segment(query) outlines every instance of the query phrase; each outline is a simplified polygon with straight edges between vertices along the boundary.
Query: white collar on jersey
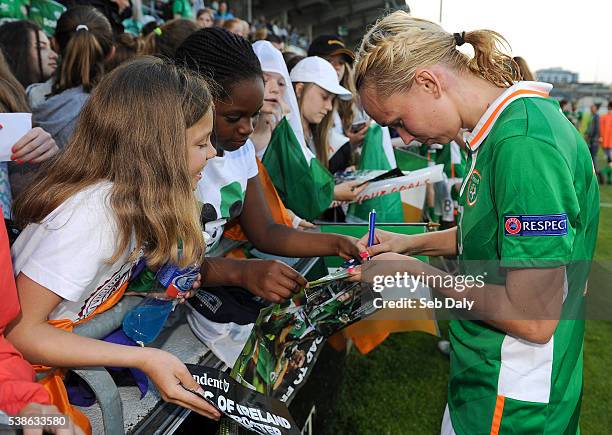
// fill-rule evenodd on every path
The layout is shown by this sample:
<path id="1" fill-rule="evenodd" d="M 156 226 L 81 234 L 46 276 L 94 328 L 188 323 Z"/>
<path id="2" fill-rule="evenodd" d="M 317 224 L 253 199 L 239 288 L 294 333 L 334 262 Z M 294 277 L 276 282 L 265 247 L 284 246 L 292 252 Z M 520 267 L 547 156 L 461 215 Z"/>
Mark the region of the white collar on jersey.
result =
<path id="1" fill-rule="evenodd" d="M 480 145 L 486 138 L 499 116 L 508 105 L 519 98 L 532 97 L 547 98 L 553 86 L 549 83 L 530 81 L 520 81 L 505 90 L 487 109 L 476 125 L 472 132 L 468 133 L 465 137 L 467 144 L 472 151 L 476 151 Z"/>

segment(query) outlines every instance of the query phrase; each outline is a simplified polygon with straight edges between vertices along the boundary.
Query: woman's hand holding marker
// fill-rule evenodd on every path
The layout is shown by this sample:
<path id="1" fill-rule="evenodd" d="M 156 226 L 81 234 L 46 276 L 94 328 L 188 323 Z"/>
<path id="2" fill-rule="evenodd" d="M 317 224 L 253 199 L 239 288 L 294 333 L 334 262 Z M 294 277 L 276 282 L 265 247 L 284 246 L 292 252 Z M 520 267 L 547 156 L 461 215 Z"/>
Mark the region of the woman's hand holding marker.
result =
<path id="1" fill-rule="evenodd" d="M 369 214 L 369 226 L 368 233 L 362 237 L 362 240 L 358 241 L 357 246 L 360 250 L 359 255 L 361 263 L 370 260 L 370 254 L 366 249 L 362 249 L 361 243 L 363 239 L 367 236 L 367 248 L 371 247 L 375 241 L 375 230 L 376 212 L 374 208 Z M 352 280 L 356 281 L 360 279 L 355 278 L 356 276 L 360 277 L 361 267 L 358 271 L 354 265 L 348 268 L 348 273 L 354 274 Z"/>
<path id="2" fill-rule="evenodd" d="M 373 208 L 369 215 L 369 231 L 358 241 L 358 246 L 361 250 L 360 256 L 363 262 L 368 261 L 366 268 L 370 277 L 378 275 L 391 275 L 400 268 L 405 268 L 412 272 L 420 266 L 419 261 L 411 257 L 399 254 L 395 249 L 402 252 L 402 247 L 405 247 L 406 236 L 380 230 L 376 230 L 376 212 Z M 363 272 L 362 267 L 353 267 L 348 270 L 351 274 L 350 281 L 361 281 Z"/>
<path id="3" fill-rule="evenodd" d="M 362 281 L 372 283 L 375 276 L 392 276 L 399 272 L 406 272 L 410 274 L 415 275 L 422 273 L 424 263 L 417 259 L 412 257 L 391 252 L 386 252 L 370 258 L 367 262 L 360 266 L 348 269 L 348 271 L 351 275 L 347 281 L 355 282 Z"/>
<path id="4" fill-rule="evenodd" d="M 378 229 L 374 230 L 373 244 L 368 247 L 369 234 L 365 234 L 358 242 L 358 246 L 361 251 L 367 252 L 371 257 L 386 252 L 403 253 L 407 251 L 410 245 L 410 236 L 395 233 Z"/>

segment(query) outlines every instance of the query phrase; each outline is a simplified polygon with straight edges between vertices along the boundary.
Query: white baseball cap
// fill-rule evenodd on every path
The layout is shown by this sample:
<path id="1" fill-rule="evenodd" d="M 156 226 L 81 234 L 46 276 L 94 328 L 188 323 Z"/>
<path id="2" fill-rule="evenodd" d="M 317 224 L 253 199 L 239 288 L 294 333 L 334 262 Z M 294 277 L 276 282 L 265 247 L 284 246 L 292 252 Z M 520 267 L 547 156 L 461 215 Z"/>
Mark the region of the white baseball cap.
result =
<path id="1" fill-rule="evenodd" d="M 303 59 L 295 65 L 290 74 L 291 81 L 295 83 L 299 82 L 304 83 L 313 83 L 325 90 L 336 95 L 343 100 L 351 100 L 352 96 L 351 92 L 339 84 L 338 76 L 333 66 L 326 60 L 317 56 L 311 56 Z"/>

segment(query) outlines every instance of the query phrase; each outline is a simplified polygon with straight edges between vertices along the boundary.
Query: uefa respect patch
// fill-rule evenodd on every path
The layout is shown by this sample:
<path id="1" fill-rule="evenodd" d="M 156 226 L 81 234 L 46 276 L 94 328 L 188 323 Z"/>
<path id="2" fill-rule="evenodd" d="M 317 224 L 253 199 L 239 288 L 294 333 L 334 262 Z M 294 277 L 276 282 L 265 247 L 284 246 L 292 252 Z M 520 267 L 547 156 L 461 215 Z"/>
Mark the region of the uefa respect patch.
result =
<path id="1" fill-rule="evenodd" d="M 504 216 L 504 232 L 505 236 L 562 236 L 568 234 L 568 222 L 566 213 L 560 214 L 538 215 L 508 215 Z"/>

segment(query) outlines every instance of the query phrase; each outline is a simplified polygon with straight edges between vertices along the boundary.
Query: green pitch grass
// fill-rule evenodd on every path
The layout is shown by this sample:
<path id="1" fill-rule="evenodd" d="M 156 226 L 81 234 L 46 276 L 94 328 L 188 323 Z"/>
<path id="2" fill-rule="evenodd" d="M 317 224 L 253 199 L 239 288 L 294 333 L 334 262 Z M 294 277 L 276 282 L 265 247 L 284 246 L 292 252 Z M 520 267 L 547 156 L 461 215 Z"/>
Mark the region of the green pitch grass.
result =
<path id="1" fill-rule="evenodd" d="M 369 354 L 364 356 L 353 350 L 349 355 L 340 390 L 334 420 L 326 428 L 327 434 L 419 434 L 439 434 L 440 424 L 446 402 L 448 359 L 437 350 L 438 338 L 420 333 L 401 333 L 391 335 L 383 344 Z M 587 435 L 609 434 L 612 427 L 612 375 L 612 321 L 587 321 L 584 349 L 584 393 L 581 418 L 581 433 Z M 609 268 L 612 263 L 612 186 L 601 186 L 601 200 L 602 204 L 596 258 Z M 441 323 L 442 337 L 446 336 L 447 323 Z"/>

